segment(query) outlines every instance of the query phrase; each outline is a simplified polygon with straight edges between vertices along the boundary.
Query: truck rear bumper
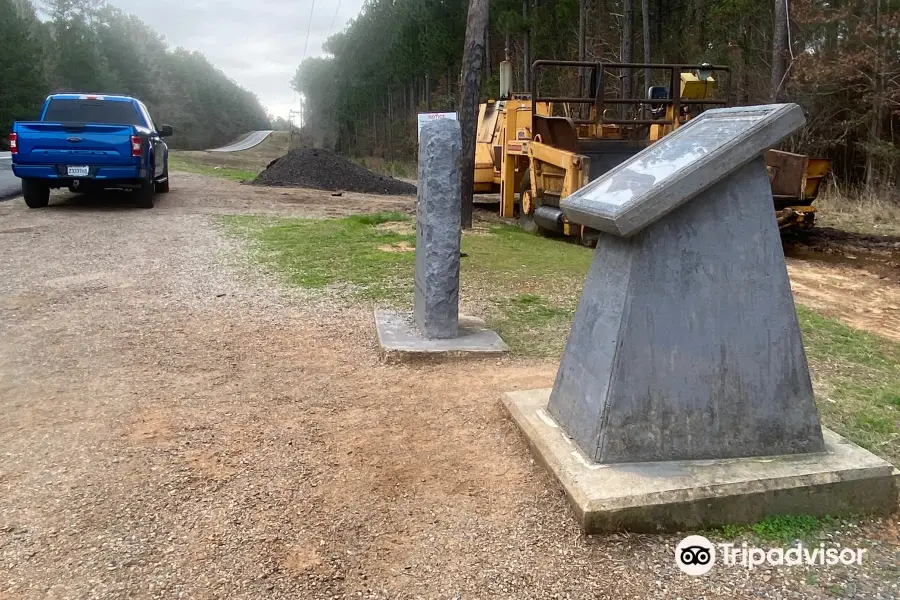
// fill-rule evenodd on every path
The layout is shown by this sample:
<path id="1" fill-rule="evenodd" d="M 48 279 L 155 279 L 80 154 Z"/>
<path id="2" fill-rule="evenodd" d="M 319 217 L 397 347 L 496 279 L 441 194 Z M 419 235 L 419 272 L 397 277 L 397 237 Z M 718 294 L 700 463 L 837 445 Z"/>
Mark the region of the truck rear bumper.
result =
<path id="1" fill-rule="evenodd" d="M 108 166 L 98 165 L 90 166 L 88 177 L 71 177 L 67 175 L 67 165 L 24 165 L 13 163 L 13 173 L 18 177 L 24 179 L 45 179 L 51 187 L 66 187 L 76 180 L 97 187 L 114 187 L 114 184 L 121 184 L 127 182 L 136 183 L 146 179 L 147 171 L 139 165 L 128 165 Z"/>

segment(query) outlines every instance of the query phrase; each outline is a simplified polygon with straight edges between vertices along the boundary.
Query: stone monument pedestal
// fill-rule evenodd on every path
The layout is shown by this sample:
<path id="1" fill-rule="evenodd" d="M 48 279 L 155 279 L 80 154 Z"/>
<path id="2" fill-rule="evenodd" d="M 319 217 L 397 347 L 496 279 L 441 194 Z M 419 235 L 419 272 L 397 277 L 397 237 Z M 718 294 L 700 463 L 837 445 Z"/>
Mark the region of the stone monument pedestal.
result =
<path id="1" fill-rule="evenodd" d="M 458 321 L 458 332 L 456 337 L 447 339 L 427 339 L 416 325 L 412 314 L 380 309 L 375 310 L 375 320 L 379 342 L 383 350 L 387 352 L 428 355 L 461 353 L 465 354 L 500 355 L 510 350 L 497 333 L 489 329 L 483 321 L 477 318 L 460 315 Z"/>
<path id="2" fill-rule="evenodd" d="M 601 231 L 553 389 L 506 394 L 503 402 L 538 457 L 563 485 L 585 530 L 676 530 L 749 523 L 780 514 L 832 515 L 885 514 L 896 509 L 900 475 L 891 464 L 821 427 L 772 202 L 771 190 L 761 153 L 803 126 L 802 110 L 794 104 L 707 111 L 559 203 L 569 219 Z"/>
<path id="3" fill-rule="evenodd" d="M 524 436 L 536 460 L 546 468 L 562 487 L 584 532 L 588 534 L 622 530 L 648 533 L 705 529 L 731 524 L 753 524 L 771 515 L 800 514 L 820 517 L 844 515 L 887 515 L 896 509 L 900 472 L 889 463 L 828 430 L 823 428 L 825 451 L 820 453 L 746 458 L 602 464 L 590 462 L 546 411 L 551 392 L 547 389 L 505 393 L 503 405 Z"/>

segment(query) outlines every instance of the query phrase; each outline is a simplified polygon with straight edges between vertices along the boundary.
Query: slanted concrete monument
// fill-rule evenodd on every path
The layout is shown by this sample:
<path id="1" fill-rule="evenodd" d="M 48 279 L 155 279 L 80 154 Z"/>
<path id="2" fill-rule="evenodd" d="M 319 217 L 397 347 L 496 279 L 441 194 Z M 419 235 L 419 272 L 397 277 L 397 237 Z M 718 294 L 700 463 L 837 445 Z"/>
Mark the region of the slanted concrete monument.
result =
<path id="1" fill-rule="evenodd" d="M 384 350 L 415 353 L 459 352 L 464 353 L 501 353 L 509 350 L 496 333 L 487 329 L 480 320 L 458 315 L 461 232 L 461 183 L 459 175 L 459 159 L 462 145 L 460 127 L 458 121 L 441 119 L 424 124 L 421 130 L 418 167 L 417 225 L 414 310 L 412 316 L 391 311 L 376 310 L 376 326 L 380 342 Z"/>
<path id="2" fill-rule="evenodd" d="M 750 522 L 775 514 L 790 513 L 829 515 L 888 512 L 896 507 L 899 473 L 888 463 L 821 428 L 778 231 L 771 209 L 771 191 L 762 153 L 802 126 L 805 119 L 796 104 L 710 110 L 560 203 L 568 218 L 602 231 L 553 389 L 506 394 L 504 403 L 538 455 L 564 485 L 585 530 L 687 528 Z"/>

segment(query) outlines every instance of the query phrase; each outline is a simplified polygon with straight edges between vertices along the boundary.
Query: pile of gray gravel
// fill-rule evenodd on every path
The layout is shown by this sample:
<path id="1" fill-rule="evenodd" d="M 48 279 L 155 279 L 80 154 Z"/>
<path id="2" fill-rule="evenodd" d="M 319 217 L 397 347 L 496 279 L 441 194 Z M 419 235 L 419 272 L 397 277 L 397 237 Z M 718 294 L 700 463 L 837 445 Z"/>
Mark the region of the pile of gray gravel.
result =
<path id="1" fill-rule="evenodd" d="M 324 190 L 393 195 L 416 194 L 416 186 L 395 179 L 389 176 L 377 174 L 327 150 L 308 148 L 299 148 L 272 162 L 252 183 L 256 185 L 298 187 Z"/>

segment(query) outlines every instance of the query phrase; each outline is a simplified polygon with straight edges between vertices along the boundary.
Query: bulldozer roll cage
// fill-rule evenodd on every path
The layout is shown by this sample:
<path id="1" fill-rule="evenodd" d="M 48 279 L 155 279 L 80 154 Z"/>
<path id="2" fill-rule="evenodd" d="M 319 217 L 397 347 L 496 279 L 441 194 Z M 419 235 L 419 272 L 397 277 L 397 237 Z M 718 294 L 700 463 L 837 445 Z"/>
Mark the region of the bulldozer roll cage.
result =
<path id="1" fill-rule="evenodd" d="M 571 119 L 575 125 L 597 124 L 602 125 L 677 125 L 673 119 L 605 119 L 604 108 L 610 105 L 618 107 L 632 105 L 652 105 L 656 107 L 674 106 L 673 112 L 676 120 L 683 107 L 692 106 L 730 106 L 731 70 L 726 66 L 704 64 L 634 63 L 620 63 L 550 60 L 537 60 L 531 66 L 531 95 L 533 116 L 539 103 L 562 103 L 588 105 L 593 105 L 597 119 Z M 606 98 L 607 69 L 615 69 L 637 71 L 651 71 L 667 73 L 668 91 L 668 98 Z M 549 67 L 566 67 L 592 70 L 588 90 L 593 90 L 592 94 L 577 97 L 555 96 L 541 96 L 540 89 L 540 72 Z M 685 99 L 681 97 L 681 73 L 692 72 L 724 73 L 724 99 Z"/>
<path id="2" fill-rule="evenodd" d="M 591 246 L 600 233 L 568 220 L 559 207 L 560 202 L 597 178 L 673 132 L 705 110 L 733 106 L 731 69 L 726 66 L 707 64 L 607 62 L 597 61 L 537 60 L 530 65 L 531 89 L 516 93 L 501 84 L 500 102 L 491 100 L 480 105 L 476 155 L 474 193 L 500 193 L 499 211 L 502 218 L 516 218 L 540 232 L 557 232 Z M 814 225 L 816 208 L 811 206 L 830 167 L 828 161 L 770 149 L 765 155 L 779 228 L 810 228 Z"/>

